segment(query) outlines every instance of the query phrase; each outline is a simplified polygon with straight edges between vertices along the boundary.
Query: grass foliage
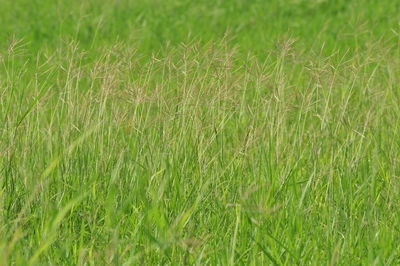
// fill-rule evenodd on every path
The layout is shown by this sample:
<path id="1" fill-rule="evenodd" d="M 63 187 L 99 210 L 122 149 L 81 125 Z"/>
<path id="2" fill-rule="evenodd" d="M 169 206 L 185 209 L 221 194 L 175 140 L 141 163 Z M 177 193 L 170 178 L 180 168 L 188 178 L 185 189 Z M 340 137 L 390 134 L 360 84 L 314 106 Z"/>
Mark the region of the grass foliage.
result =
<path id="1" fill-rule="evenodd" d="M 154 265 L 219 265 L 396 265 L 400 263 L 400 53 L 399 23 L 400 5 L 395 1 L 214 1 L 188 1 L 178 0 L 156 1 L 1 1 L 0 24 L 4 26 L 0 51 L 0 264 L 9 265 Z"/>

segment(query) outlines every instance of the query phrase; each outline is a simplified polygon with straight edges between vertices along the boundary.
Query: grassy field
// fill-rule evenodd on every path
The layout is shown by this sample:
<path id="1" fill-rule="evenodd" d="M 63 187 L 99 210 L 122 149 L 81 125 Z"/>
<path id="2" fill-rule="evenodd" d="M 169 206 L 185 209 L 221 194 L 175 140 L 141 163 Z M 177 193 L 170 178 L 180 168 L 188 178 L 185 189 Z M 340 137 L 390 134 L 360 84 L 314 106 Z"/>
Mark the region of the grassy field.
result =
<path id="1" fill-rule="evenodd" d="M 391 0 L 326 1 L 322 0 L 227 0 L 223 1 L 189 0 L 69 0 L 0 0 L 0 265 L 400 265 L 400 2 Z"/>

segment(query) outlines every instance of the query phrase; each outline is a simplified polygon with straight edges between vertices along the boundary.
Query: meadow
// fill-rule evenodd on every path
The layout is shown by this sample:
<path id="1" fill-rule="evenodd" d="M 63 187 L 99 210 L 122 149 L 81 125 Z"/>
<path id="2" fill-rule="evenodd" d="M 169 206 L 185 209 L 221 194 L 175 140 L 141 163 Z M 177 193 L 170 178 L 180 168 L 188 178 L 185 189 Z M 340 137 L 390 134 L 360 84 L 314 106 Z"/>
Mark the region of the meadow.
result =
<path id="1" fill-rule="evenodd" d="M 0 265 L 400 265 L 400 2 L 391 0 L 286 0 L 214 0 L 83 0 L 0 0 Z"/>

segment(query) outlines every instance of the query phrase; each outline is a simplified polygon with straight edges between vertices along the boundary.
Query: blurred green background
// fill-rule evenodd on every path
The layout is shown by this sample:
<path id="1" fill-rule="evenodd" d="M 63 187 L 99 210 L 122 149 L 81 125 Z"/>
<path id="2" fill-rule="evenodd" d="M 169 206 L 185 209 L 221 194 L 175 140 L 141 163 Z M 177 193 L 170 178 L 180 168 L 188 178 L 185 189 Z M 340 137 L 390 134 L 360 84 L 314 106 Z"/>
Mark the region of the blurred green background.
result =
<path id="1" fill-rule="evenodd" d="M 135 44 L 141 52 L 152 53 L 161 49 L 168 44 L 173 45 L 191 41 L 206 42 L 224 37 L 226 32 L 231 45 L 237 45 L 243 53 L 253 52 L 261 56 L 274 45 L 278 38 L 292 38 L 297 40 L 299 46 L 305 50 L 324 46 L 324 50 L 327 54 L 336 49 L 361 49 L 367 40 L 383 38 L 390 41 L 399 31 L 400 1 L 360 0 L 355 1 L 337 0 L 330 1 L 316 0 L 312 1 L 300 0 L 279 1 L 275 0 L 218 0 L 214 1 L 204 0 L 191 1 L 187 0 L 90 0 L 84 1 L 72 0 L 68 1 L 50 0 L 18 0 L 14 1 L 0 0 L 0 38 L 3 49 L 12 36 L 30 43 L 29 49 L 52 48 L 59 46 L 61 42 L 72 40 L 78 41 L 81 46 L 86 49 L 99 47 L 121 41 Z"/>

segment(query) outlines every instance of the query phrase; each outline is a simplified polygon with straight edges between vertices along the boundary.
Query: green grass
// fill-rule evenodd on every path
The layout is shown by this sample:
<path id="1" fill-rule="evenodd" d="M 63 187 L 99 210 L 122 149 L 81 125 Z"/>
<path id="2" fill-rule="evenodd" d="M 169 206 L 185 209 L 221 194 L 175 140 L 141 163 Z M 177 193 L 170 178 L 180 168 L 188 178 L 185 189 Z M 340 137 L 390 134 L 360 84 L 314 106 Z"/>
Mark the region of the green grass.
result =
<path id="1" fill-rule="evenodd" d="M 391 0 L 329 1 L 251 1 L 239 0 L 221 1 L 157 0 L 119 1 L 56 1 L 0 0 L 0 265 L 204 265 L 399 265 L 400 259 L 400 3 Z"/>

